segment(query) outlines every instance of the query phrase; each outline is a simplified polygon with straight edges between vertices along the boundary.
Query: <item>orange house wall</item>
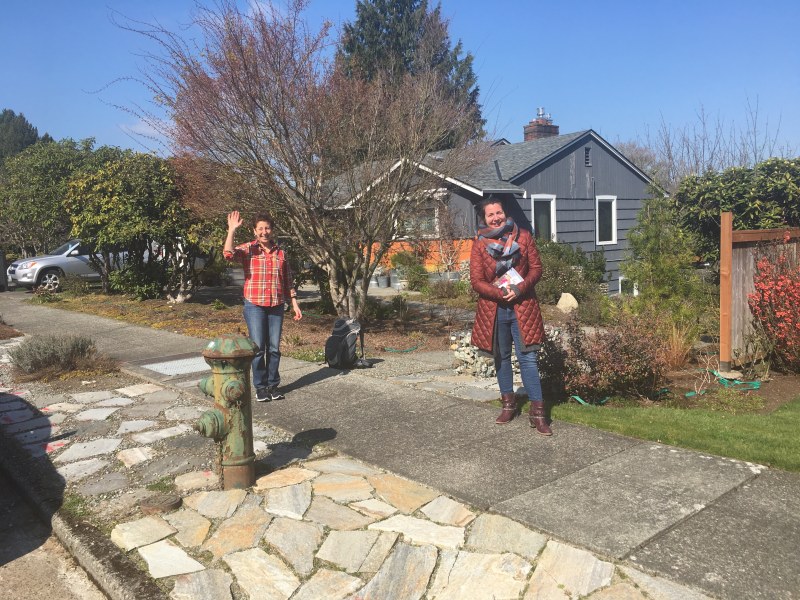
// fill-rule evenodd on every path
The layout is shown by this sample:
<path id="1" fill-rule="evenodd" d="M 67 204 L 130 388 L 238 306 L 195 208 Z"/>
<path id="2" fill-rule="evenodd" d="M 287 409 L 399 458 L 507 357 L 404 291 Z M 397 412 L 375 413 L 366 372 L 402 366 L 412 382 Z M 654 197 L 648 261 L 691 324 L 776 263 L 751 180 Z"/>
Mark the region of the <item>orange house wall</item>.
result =
<path id="1" fill-rule="evenodd" d="M 427 257 L 423 264 L 426 270 L 430 272 L 434 272 L 441 267 L 441 259 L 437 241 L 433 240 L 424 243 L 427 250 L 426 255 Z M 391 245 L 389 250 L 383 261 L 387 266 L 391 265 L 391 256 L 402 251 L 413 251 L 413 245 L 406 242 L 396 242 Z M 459 251 L 457 263 L 469 260 L 473 242 L 473 239 L 463 239 Z"/>

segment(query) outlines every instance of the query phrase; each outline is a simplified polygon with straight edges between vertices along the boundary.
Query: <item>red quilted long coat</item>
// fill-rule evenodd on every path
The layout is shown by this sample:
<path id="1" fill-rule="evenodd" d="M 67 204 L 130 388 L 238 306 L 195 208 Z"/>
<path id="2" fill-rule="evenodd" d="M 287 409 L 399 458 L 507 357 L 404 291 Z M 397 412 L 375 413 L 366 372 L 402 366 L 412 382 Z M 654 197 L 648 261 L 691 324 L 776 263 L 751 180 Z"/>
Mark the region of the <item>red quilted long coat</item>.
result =
<path id="1" fill-rule="evenodd" d="M 533 236 L 526 229 L 521 229 L 517 240 L 520 247 L 520 260 L 514 267 L 525 280 L 518 285 L 521 294 L 512 302 L 525 346 L 542 343 L 545 336 L 544 325 L 538 300 L 535 293 L 534 287 L 542 275 L 542 265 Z M 474 239 L 470 261 L 470 277 L 472 286 L 479 296 L 472 336 L 472 344 L 487 352 L 493 352 L 494 329 L 498 302 L 503 302 L 502 291 L 491 283 L 495 280 L 495 259 L 489 255 L 485 246 L 480 240 Z"/>

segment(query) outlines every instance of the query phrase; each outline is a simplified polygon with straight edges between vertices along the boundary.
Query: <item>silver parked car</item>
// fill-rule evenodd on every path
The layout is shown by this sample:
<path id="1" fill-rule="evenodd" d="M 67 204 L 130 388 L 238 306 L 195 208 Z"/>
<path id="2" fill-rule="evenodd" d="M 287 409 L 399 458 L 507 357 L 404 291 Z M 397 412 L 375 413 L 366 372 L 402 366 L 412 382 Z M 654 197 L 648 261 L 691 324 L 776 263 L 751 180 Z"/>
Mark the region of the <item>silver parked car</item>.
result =
<path id="1" fill-rule="evenodd" d="M 100 275 L 91 266 L 89 262 L 90 251 L 76 238 L 67 242 L 46 255 L 29 258 L 19 259 L 11 263 L 7 270 L 8 281 L 10 286 L 21 286 L 29 288 L 42 287 L 54 291 L 58 290 L 65 274 L 79 276 L 91 281 L 100 281 Z"/>

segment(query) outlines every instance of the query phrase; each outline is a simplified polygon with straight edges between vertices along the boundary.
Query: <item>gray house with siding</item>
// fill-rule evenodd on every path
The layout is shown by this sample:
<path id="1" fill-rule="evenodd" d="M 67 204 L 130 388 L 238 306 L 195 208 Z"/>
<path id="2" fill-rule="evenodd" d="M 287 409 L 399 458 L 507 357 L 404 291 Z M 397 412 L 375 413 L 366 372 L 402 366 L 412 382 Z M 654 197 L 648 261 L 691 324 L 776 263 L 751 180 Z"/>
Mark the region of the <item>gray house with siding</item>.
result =
<path id="1" fill-rule="evenodd" d="M 491 159 L 460 178 L 447 178 L 447 197 L 443 198 L 452 214 L 458 215 L 465 228 L 465 235 L 474 235 L 476 220 L 474 206 L 481 198 L 494 194 L 502 197 L 510 214 L 520 225 L 534 232 L 537 238 L 568 244 L 588 252 L 603 250 L 606 259 L 609 293 L 618 293 L 620 286 L 619 266 L 628 249 L 627 232 L 634 226 L 644 199 L 649 197 L 650 178 L 592 129 L 558 136 L 558 127 L 540 111 L 539 117 L 525 127 L 525 142 L 509 143 L 505 140 L 496 143 Z M 421 168 L 435 172 L 435 159 Z"/>

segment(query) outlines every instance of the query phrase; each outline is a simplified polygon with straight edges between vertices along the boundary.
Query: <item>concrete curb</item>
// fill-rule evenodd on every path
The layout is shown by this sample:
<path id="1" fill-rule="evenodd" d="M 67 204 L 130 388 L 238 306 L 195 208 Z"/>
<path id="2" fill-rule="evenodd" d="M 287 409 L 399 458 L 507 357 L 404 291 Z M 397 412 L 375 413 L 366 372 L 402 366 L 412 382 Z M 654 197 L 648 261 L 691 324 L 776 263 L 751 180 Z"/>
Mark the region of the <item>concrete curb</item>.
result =
<path id="1" fill-rule="evenodd" d="M 57 512 L 51 519 L 53 531 L 64 546 L 107 596 L 113 600 L 165 600 L 169 597 L 115 545 L 103 534 L 94 527 L 84 522 L 74 522 Z"/>

